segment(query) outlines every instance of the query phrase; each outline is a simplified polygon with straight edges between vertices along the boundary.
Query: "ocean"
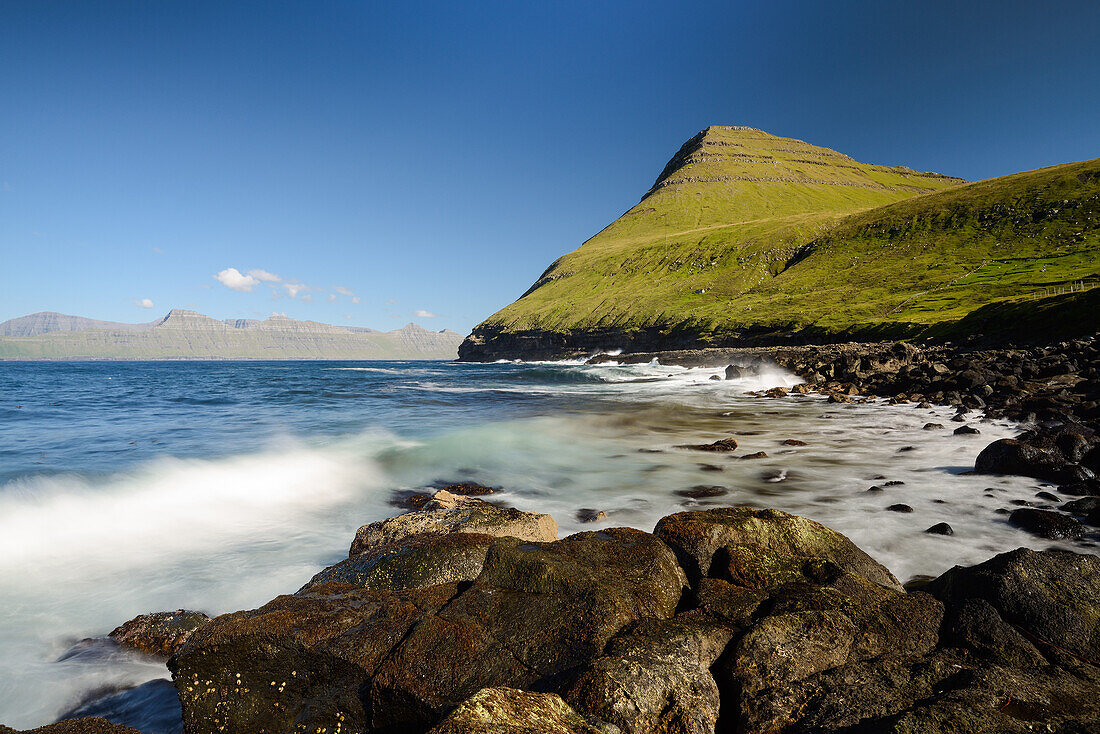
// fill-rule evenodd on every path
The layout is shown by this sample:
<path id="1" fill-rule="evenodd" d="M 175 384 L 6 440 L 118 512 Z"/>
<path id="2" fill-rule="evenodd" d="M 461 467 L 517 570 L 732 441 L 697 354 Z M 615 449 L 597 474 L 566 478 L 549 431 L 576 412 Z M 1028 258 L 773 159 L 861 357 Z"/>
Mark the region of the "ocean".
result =
<path id="1" fill-rule="evenodd" d="M 1019 432 L 1010 422 L 971 420 L 981 435 L 952 436 L 951 408 L 885 404 L 831 404 L 816 395 L 769 399 L 749 392 L 799 381 L 778 369 L 747 380 L 712 380 L 723 370 L 565 363 L 331 362 L 0 362 L 0 722 L 20 729 L 50 722 L 97 694 L 169 676 L 161 661 L 85 643 L 140 613 L 181 608 L 217 613 L 259 606 L 280 593 L 292 593 L 320 569 L 344 557 L 357 527 L 401 511 L 390 504 L 395 491 L 470 480 L 504 489 L 497 497 L 522 509 L 551 513 L 565 535 L 579 530 L 626 525 L 650 531 L 661 516 L 685 509 L 732 504 L 774 507 L 816 519 L 845 534 L 903 579 L 934 574 L 1020 546 L 1046 548 L 1055 545 L 1011 527 L 997 510 L 1035 499 L 1042 483 L 1026 478 L 967 475 L 979 450 L 990 442 Z M 171 710 L 127 714 L 149 734 L 174 731 Z M 732 436 L 741 443 L 734 455 L 704 454 L 674 447 Z M 721 486 L 727 495 L 697 502 L 675 493 L 700 486 Z M 576 518 L 581 507 L 605 511 L 608 519 L 587 525 Z M 955 529 L 952 537 L 926 534 L 925 528 L 945 520 Z M 912 506 L 911 514 L 886 511 L 896 502 Z M 155 696 L 144 706 L 163 709 L 165 698 Z M 739 458 L 763 450 L 767 458 Z"/>

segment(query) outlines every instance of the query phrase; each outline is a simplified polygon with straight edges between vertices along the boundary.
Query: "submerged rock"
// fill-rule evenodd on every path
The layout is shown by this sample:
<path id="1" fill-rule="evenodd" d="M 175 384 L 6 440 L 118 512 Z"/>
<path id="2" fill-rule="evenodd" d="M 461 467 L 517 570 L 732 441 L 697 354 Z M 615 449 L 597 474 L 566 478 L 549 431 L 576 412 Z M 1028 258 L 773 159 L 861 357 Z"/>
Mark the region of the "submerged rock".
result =
<path id="1" fill-rule="evenodd" d="M 1050 539 L 1076 538 L 1083 534 L 1084 528 L 1078 521 L 1067 515 L 1055 511 L 1027 508 L 1013 511 L 1008 519 L 1011 524 L 1038 536 Z"/>
<path id="2" fill-rule="evenodd" d="M 176 652 L 183 646 L 196 630 L 209 621 L 210 617 L 200 611 L 178 610 L 139 615 L 113 630 L 108 636 L 121 645 L 155 655 L 170 656 Z"/>
<path id="3" fill-rule="evenodd" d="M 731 438 L 722 439 L 709 444 L 689 444 L 677 445 L 676 448 L 689 449 L 698 451 L 715 452 L 731 452 L 736 450 L 738 446 L 737 439 Z"/>

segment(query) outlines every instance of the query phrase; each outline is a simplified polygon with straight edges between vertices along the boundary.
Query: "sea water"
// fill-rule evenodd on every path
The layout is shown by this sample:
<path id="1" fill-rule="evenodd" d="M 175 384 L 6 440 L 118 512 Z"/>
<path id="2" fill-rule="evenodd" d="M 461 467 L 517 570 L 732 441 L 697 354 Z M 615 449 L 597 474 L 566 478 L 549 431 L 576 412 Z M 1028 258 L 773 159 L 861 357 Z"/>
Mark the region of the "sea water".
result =
<path id="1" fill-rule="evenodd" d="M 1035 499 L 1043 485 L 1032 479 L 967 475 L 985 444 L 1019 432 L 1013 424 L 969 415 L 980 436 L 953 436 L 950 408 L 884 404 L 829 404 L 818 395 L 768 399 L 748 393 L 799 381 L 778 369 L 747 380 L 713 380 L 722 370 L 567 363 L 323 362 L 0 362 L 0 722 L 21 728 L 46 724 L 97 693 L 169 676 L 159 660 L 129 653 L 72 654 L 72 646 L 83 638 L 99 637 L 139 613 L 188 607 L 214 614 L 257 606 L 300 587 L 318 570 L 344 557 L 357 527 L 400 511 L 389 504 L 395 491 L 469 480 L 503 489 L 497 497 L 522 509 L 552 514 L 564 534 L 616 525 L 651 530 L 660 517 L 679 510 L 734 504 L 774 507 L 818 520 L 849 536 L 903 580 L 977 562 L 1018 546 L 1045 548 L 1054 545 L 1011 527 L 997 510 Z M 733 435 L 741 445 L 731 456 L 676 449 Z M 675 493 L 702 485 L 724 487 L 726 496 L 696 502 Z M 604 511 L 608 519 L 584 525 L 575 516 L 581 507 Z M 952 537 L 924 533 L 929 526 L 946 520 L 956 531 Z M 911 514 L 886 511 L 897 502 L 913 507 Z M 767 459 L 739 459 L 762 450 Z M 866 490 L 897 481 L 880 493 Z M 946 428 L 922 430 L 930 421 Z"/>

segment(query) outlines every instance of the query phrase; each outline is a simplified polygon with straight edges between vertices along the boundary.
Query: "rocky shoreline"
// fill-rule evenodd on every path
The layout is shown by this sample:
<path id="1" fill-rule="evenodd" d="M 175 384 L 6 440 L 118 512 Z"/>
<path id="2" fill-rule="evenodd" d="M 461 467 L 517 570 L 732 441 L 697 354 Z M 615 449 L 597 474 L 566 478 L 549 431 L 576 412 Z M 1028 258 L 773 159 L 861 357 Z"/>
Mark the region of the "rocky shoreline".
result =
<path id="1" fill-rule="evenodd" d="M 1016 550 L 909 589 L 845 537 L 814 521 L 774 510 L 738 506 L 680 512 L 661 519 L 652 534 L 622 527 L 558 538 L 554 519 L 443 490 L 404 514 L 359 529 L 347 559 L 320 572 L 306 586 L 256 609 L 207 618 L 181 611 L 141 616 L 111 633 L 118 643 L 168 655 L 186 732 L 431 732 L 435 734 L 517 732 L 635 734 L 734 732 L 1088 732 L 1100 722 L 1100 558 L 1066 551 Z M 61 733 L 131 734 L 135 730 L 81 718 L 34 731 Z"/>
<path id="2" fill-rule="evenodd" d="M 187 734 L 238 732 L 340 732 L 709 734 L 713 732 L 1091 732 L 1100 724 L 1100 557 L 1061 550 L 1020 549 L 904 586 L 884 567 L 842 535 L 816 522 L 772 509 L 727 506 L 667 515 L 651 533 L 620 527 L 559 538 L 554 518 L 499 505 L 491 488 L 469 483 L 434 491 L 395 492 L 393 504 L 409 511 L 358 529 L 346 559 L 317 573 L 306 585 L 257 609 L 214 617 L 181 610 L 139 616 L 110 633 L 114 642 L 168 659 Z M 731 380 L 778 366 L 802 377 L 804 384 L 758 392 L 762 401 L 820 392 L 836 404 L 886 398 L 897 404 L 956 406 L 960 428 L 980 414 L 1020 420 L 1024 434 L 987 445 L 975 460 L 977 473 L 1026 475 L 1050 483 L 1049 499 L 1013 510 L 1011 523 L 1045 538 L 1069 539 L 1100 523 L 1099 345 L 1090 337 L 1042 348 L 984 350 L 891 343 L 599 355 L 590 360 L 723 367 Z M 134 734 L 135 729 L 83 717 L 32 730 L 44 734 Z M 735 440 L 681 447 L 708 453 L 731 451 Z"/>

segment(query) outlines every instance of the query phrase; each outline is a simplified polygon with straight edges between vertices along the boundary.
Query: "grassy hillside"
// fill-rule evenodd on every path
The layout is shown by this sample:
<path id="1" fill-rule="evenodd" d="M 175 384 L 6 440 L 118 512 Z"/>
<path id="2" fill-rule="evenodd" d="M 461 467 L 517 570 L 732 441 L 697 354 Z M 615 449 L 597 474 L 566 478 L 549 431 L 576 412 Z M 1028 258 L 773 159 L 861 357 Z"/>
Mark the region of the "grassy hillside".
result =
<path id="1" fill-rule="evenodd" d="M 505 351 L 508 335 L 669 330 L 694 333 L 698 342 L 735 340 L 742 331 L 784 331 L 823 335 L 849 331 L 915 334 L 932 325 L 956 321 L 986 304 L 1007 300 L 1029 301 L 1076 287 L 1072 283 L 1097 279 L 1100 244 L 1100 161 L 1069 164 L 975 183 L 899 168 L 862 164 L 834 151 L 748 129 L 711 127 L 688 142 L 670 162 L 641 202 L 581 247 L 557 260 L 525 295 L 477 327 L 469 343 L 476 347 L 497 341 Z"/>

